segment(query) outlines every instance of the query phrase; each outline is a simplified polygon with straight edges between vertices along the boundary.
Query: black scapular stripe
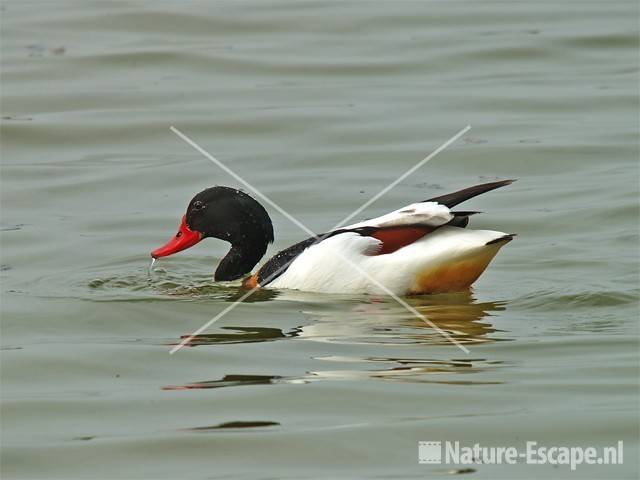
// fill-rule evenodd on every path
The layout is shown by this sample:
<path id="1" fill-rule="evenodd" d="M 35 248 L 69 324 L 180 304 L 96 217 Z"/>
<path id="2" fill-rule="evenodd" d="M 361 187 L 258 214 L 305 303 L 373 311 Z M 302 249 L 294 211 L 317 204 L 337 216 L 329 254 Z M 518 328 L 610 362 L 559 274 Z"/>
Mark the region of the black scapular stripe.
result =
<path id="1" fill-rule="evenodd" d="M 259 270 L 257 273 L 257 280 L 259 285 L 264 286 L 274 280 L 284 272 L 296 257 L 309 247 L 319 241 L 318 237 L 310 237 L 287 248 L 279 252 L 268 260 Z"/>

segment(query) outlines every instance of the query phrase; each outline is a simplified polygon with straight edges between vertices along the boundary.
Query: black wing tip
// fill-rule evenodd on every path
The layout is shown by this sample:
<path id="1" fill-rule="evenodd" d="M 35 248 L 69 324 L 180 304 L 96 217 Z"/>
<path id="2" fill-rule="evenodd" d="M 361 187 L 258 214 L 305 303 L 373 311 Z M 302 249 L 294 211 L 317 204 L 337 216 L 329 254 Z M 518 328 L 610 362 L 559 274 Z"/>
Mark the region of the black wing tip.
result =
<path id="1" fill-rule="evenodd" d="M 481 211 L 450 211 L 450 213 L 456 217 L 465 217 L 478 214 L 485 213 Z"/>
<path id="2" fill-rule="evenodd" d="M 497 181 L 480 184 L 473 187 L 471 188 L 478 188 L 483 187 L 488 189 L 484 191 L 490 191 L 497 188 L 510 185 L 518 180 L 519 179 L 506 179 L 504 180 L 499 180 Z"/>
<path id="3" fill-rule="evenodd" d="M 451 208 L 469 199 L 479 195 L 513 183 L 517 179 L 508 179 L 476 185 L 461 190 L 429 199 L 423 201 L 428 202 L 436 202 Z"/>
<path id="4" fill-rule="evenodd" d="M 491 245 L 504 242 L 505 243 L 507 243 L 513 240 L 517 235 L 516 233 L 510 233 L 512 234 L 507 234 L 495 239 L 488 242 L 484 245 Z"/>

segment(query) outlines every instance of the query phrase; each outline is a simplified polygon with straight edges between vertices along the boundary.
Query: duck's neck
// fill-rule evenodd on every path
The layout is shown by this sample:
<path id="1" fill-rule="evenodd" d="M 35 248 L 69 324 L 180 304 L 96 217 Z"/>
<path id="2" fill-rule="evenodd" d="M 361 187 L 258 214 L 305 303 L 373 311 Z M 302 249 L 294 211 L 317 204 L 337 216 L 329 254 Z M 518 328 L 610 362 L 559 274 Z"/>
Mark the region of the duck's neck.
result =
<path id="1" fill-rule="evenodd" d="M 215 281 L 231 281 L 240 278 L 246 274 L 251 272 L 252 268 L 258 263 L 265 253 L 267 248 L 267 241 L 263 244 L 241 243 L 234 243 L 230 250 L 217 267 L 214 276 Z"/>

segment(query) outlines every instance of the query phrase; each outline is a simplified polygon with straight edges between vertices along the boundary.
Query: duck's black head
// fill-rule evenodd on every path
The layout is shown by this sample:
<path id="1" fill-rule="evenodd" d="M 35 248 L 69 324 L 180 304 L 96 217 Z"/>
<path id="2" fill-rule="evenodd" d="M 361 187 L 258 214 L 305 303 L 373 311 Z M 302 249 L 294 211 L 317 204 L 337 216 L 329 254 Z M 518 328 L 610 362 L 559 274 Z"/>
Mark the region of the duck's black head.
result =
<path id="1" fill-rule="evenodd" d="M 154 259 L 174 254 L 194 245 L 204 238 L 213 237 L 230 242 L 232 247 L 216 270 L 214 279 L 218 281 L 234 280 L 251 271 L 265 253 L 269 243 L 274 242 L 272 221 L 265 209 L 253 198 L 240 190 L 223 186 L 216 186 L 205 190 L 195 195 L 189 204 L 177 234 L 166 244 L 150 253 Z"/>

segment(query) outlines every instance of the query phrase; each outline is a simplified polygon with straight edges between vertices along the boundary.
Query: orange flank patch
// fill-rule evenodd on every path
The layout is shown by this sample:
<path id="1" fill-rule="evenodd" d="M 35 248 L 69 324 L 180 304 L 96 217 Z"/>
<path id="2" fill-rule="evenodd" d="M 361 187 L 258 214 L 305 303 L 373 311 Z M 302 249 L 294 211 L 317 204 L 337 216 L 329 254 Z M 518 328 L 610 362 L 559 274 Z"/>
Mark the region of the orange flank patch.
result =
<path id="1" fill-rule="evenodd" d="M 257 275 L 255 274 L 247 277 L 243 280 L 242 284 L 242 288 L 253 289 L 259 286 L 258 284 Z"/>
<path id="2" fill-rule="evenodd" d="M 410 226 L 408 227 L 393 227 L 381 229 L 372 234 L 371 236 L 383 242 L 381 250 L 376 254 L 379 255 L 391 253 L 416 241 L 428 233 L 432 232 L 435 228 L 424 226 Z"/>
<path id="3" fill-rule="evenodd" d="M 487 246 L 484 250 L 473 257 L 441 264 L 419 273 L 416 278 L 414 285 L 409 293 L 414 294 L 441 293 L 461 291 L 470 287 L 484 271 L 499 249 L 499 248 L 491 248 Z"/>

